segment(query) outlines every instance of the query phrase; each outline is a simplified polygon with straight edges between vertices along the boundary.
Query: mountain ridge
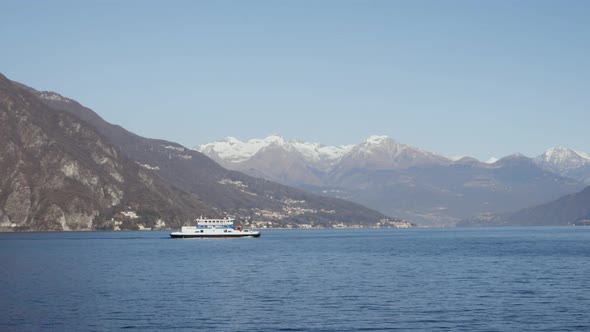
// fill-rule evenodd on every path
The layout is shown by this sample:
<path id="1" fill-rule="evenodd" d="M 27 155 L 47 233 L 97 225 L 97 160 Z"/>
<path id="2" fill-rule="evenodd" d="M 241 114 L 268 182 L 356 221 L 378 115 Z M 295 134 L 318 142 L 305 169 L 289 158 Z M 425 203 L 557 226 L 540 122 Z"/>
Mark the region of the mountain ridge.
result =
<path id="1" fill-rule="evenodd" d="M 422 149 L 399 143 L 385 135 L 370 135 L 362 143 L 329 146 L 318 142 L 309 142 L 302 140 L 288 140 L 277 134 L 273 134 L 261 139 L 256 138 L 245 141 L 229 136 L 222 140 L 201 144 L 193 147 L 192 149 L 203 153 L 209 156 L 215 156 L 223 162 L 232 162 L 237 163 L 245 161 L 258 152 L 271 144 L 277 144 L 292 150 L 297 150 L 308 159 L 323 160 L 327 159 L 335 161 L 343 157 L 348 153 L 364 144 L 371 145 L 377 145 L 389 139 L 399 145 L 401 149 L 408 148 L 422 153 L 436 156 L 446 161 L 455 162 L 465 158 L 488 164 L 492 164 L 507 157 L 523 156 L 534 160 L 537 165 L 557 173 L 565 170 L 569 170 L 590 164 L 590 153 L 584 152 L 561 146 L 550 147 L 540 155 L 533 157 L 528 157 L 520 153 L 516 153 L 500 158 L 490 158 L 484 161 L 469 156 L 449 157 L 427 151 Z M 229 143 L 226 147 L 224 143 Z"/>
<path id="2" fill-rule="evenodd" d="M 450 161 L 450 158 L 435 154 L 422 149 L 412 147 L 407 145 L 401 144 L 385 135 L 372 135 L 362 142 L 358 144 L 353 144 L 334 146 L 325 145 L 320 143 L 302 141 L 300 140 L 285 140 L 282 136 L 273 134 L 262 139 L 253 139 L 243 142 L 234 137 L 227 137 L 223 140 L 199 145 L 194 147 L 193 150 L 201 152 L 209 156 L 227 163 L 239 163 L 247 160 L 271 145 L 277 145 L 289 151 L 297 151 L 305 160 L 312 161 L 326 162 L 328 163 L 337 161 L 350 153 L 360 153 L 371 154 L 370 151 L 380 146 L 392 149 L 401 153 L 411 149 L 413 153 L 434 156 L 445 161 Z"/>

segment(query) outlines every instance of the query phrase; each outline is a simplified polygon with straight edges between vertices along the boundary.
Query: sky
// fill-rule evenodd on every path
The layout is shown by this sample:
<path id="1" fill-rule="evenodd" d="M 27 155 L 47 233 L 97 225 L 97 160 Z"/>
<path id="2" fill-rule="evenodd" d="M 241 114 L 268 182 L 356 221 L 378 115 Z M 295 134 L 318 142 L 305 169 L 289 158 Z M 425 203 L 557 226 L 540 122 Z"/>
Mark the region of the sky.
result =
<path id="1" fill-rule="evenodd" d="M 397 1 L 285 1 L 50 1 L 0 0 L 0 74 L 40 90 L 55 91 L 93 109 L 110 123 L 118 124 L 142 136 L 165 139 L 190 147 L 232 136 L 244 140 L 280 133 L 284 138 L 338 145 L 359 143 L 371 135 L 386 135 L 402 143 L 449 156 L 470 156 L 485 160 L 518 152 L 535 157 L 551 146 L 564 146 L 590 153 L 590 1 L 423 1 L 419 0 Z"/>

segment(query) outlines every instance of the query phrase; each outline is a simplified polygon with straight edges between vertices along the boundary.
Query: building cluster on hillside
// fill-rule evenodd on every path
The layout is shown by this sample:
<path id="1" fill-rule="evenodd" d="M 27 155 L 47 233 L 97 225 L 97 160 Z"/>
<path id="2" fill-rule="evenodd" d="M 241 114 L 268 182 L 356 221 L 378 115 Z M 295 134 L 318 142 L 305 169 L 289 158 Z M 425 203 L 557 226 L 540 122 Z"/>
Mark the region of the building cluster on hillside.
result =
<path id="1" fill-rule="evenodd" d="M 356 224 L 346 224 L 342 223 L 332 224 L 306 223 L 280 222 L 276 221 L 254 221 L 245 223 L 245 226 L 257 229 L 279 228 L 286 229 L 310 229 L 314 228 L 323 229 L 327 228 L 342 229 L 349 228 L 347 229 L 370 228 L 410 228 L 415 226 L 407 221 L 391 221 L 384 223 L 379 223 L 366 225 Z"/>

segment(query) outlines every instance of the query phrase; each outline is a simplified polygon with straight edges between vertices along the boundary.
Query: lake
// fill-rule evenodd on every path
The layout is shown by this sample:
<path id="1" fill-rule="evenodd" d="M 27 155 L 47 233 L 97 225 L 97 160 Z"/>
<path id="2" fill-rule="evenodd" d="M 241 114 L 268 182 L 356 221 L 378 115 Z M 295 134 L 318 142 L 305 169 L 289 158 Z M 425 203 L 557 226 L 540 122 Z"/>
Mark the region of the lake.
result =
<path id="1" fill-rule="evenodd" d="M 0 233 L 0 331 L 98 331 L 128 329 L 147 331 L 458 331 L 590 331 L 590 228 L 539 228 L 277 230 L 263 230 L 260 238 L 230 239 L 170 239 L 167 232 L 96 232 Z"/>

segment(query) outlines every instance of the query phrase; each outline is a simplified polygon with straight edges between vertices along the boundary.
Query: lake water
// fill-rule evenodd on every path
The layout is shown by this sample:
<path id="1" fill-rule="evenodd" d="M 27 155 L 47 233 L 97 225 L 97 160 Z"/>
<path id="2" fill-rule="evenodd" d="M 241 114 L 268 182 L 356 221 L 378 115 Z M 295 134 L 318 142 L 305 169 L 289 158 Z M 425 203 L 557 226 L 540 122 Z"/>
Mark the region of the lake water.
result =
<path id="1" fill-rule="evenodd" d="M 265 230 L 260 238 L 220 240 L 170 239 L 167 232 L 0 233 L 0 331 L 98 331 L 128 329 L 149 331 L 425 331 L 590 331 L 590 228 L 574 228 L 437 229 Z"/>

